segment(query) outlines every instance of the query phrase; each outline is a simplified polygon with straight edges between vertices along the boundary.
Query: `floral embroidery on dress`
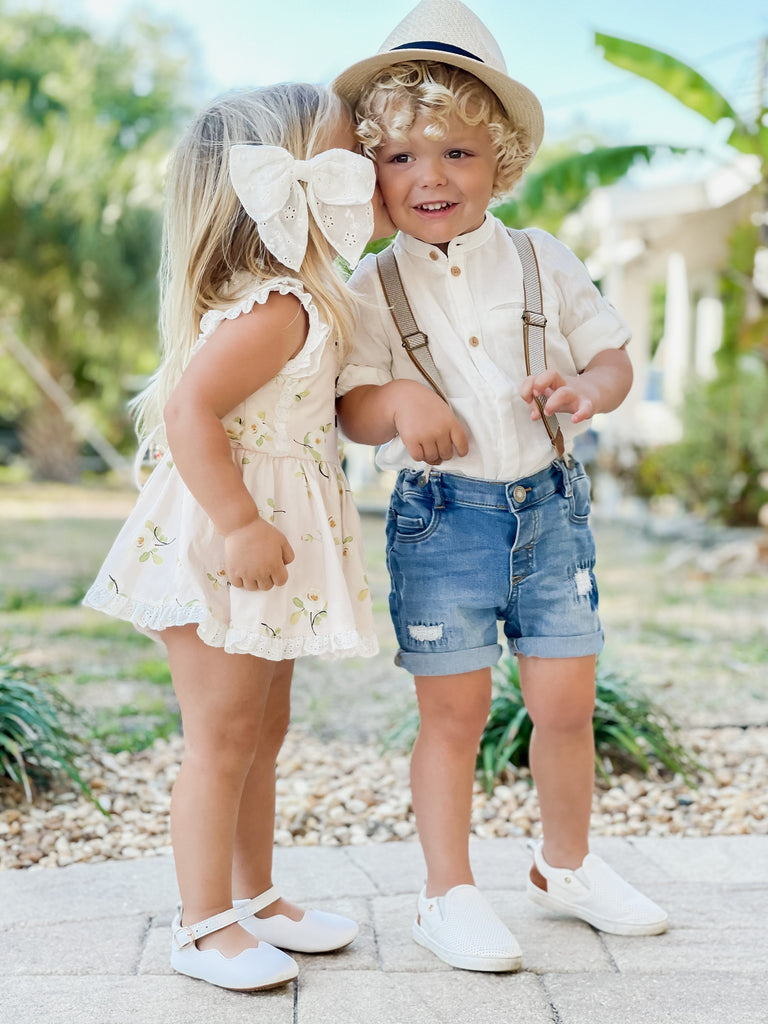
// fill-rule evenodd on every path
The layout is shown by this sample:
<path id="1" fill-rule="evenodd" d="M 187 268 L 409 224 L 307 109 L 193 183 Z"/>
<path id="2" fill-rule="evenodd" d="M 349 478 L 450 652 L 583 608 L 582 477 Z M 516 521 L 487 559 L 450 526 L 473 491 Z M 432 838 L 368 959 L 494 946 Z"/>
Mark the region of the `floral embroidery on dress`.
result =
<path id="1" fill-rule="evenodd" d="M 281 508 L 276 508 L 274 498 L 268 498 L 266 504 L 270 510 L 269 514 L 263 511 L 261 506 L 257 505 L 257 511 L 260 517 L 266 521 L 274 524 L 274 518 L 276 513 L 285 513 L 286 510 Z"/>
<path id="2" fill-rule="evenodd" d="M 156 526 L 151 520 L 146 520 L 144 526 L 149 532 L 151 536 L 140 535 L 136 541 L 136 546 L 140 552 L 139 557 L 140 562 L 145 563 L 151 558 L 154 564 L 158 565 L 163 563 L 163 559 L 159 553 L 160 549 L 173 543 L 175 539 L 171 541 L 165 536 L 160 528 Z"/>
<path id="3" fill-rule="evenodd" d="M 319 590 L 313 589 L 306 593 L 304 601 L 299 597 L 293 597 L 293 603 L 297 609 L 290 617 L 291 624 L 295 625 L 303 616 L 307 616 L 313 633 L 315 633 L 315 625 L 323 618 L 327 617 L 327 600 L 321 609 L 320 606 L 321 596 Z"/>
<path id="4" fill-rule="evenodd" d="M 230 587 L 230 583 L 227 578 L 225 569 L 221 568 L 216 574 L 210 572 L 206 572 L 207 579 L 211 582 L 214 591 L 218 591 L 224 586 Z"/>
<path id="5" fill-rule="evenodd" d="M 319 449 L 324 443 L 324 439 L 322 435 L 327 433 L 332 430 L 333 424 L 328 423 L 319 427 L 316 432 L 309 431 L 305 434 L 302 442 L 297 442 L 309 452 L 317 464 L 318 471 L 326 478 L 330 480 L 325 454 Z"/>
<path id="6" fill-rule="evenodd" d="M 256 422 L 252 422 L 249 426 L 251 434 L 251 438 L 257 446 L 262 446 L 265 441 L 272 441 L 274 436 L 269 432 L 271 429 L 266 421 L 266 411 L 259 411 L 256 416 Z"/>

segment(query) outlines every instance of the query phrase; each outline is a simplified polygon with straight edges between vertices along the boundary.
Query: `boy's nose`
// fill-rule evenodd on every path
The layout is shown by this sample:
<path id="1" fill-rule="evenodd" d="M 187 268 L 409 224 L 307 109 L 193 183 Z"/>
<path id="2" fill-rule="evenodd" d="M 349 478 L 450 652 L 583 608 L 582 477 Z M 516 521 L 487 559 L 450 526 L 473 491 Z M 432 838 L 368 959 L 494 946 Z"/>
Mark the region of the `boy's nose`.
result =
<path id="1" fill-rule="evenodd" d="M 428 160 L 423 163 L 420 176 L 421 184 L 432 187 L 436 185 L 444 184 L 447 180 L 442 160 L 436 159 L 434 160 Z"/>

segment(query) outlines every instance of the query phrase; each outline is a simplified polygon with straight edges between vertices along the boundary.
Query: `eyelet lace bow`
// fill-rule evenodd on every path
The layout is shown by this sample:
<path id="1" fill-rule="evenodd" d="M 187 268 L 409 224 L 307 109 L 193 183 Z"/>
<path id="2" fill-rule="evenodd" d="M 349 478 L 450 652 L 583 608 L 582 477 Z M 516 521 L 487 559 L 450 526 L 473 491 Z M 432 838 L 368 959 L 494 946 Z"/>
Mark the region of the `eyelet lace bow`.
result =
<path id="1" fill-rule="evenodd" d="M 230 152 L 230 178 L 236 193 L 248 215 L 256 222 L 263 244 L 283 264 L 298 272 L 305 254 L 308 234 L 308 207 L 323 234 L 336 251 L 354 267 L 374 229 L 371 197 L 375 186 L 375 170 L 372 162 L 361 155 L 339 149 L 328 150 L 308 160 L 295 160 L 288 151 L 280 147 L 261 145 L 234 145 Z"/>

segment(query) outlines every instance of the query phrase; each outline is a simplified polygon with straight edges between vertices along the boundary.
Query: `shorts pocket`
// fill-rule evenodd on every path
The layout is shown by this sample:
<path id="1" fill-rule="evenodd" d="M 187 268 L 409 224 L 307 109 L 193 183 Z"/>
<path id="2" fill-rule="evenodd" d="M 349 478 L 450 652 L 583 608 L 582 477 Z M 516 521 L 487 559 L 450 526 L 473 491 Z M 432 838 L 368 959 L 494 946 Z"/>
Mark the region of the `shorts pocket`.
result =
<path id="1" fill-rule="evenodd" d="M 570 479 L 572 493 L 569 497 L 569 515 L 572 522 L 582 524 L 588 521 L 591 510 L 591 483 L 589 478 L 584 472 Z"/>
<path id="2" fill-rule="evenodd" d="M 435 509 L 432 493 L 430 487 L 417 487 L 407 486 L 395 489 L 390 502 L 389 515 L 395 538 L 400 541 L 411 542 L 420 540 L 431 535 L 436 528 L 439 520 L 439 512 Z"/>

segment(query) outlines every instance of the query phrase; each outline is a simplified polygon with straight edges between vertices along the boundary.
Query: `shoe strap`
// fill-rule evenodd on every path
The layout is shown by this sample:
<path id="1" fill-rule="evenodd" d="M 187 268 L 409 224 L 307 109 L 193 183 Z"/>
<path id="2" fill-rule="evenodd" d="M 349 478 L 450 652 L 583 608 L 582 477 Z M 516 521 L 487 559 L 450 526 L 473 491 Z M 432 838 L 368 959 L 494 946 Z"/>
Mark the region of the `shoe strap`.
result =
<path id="1" fill-rule="evenodd" d="M 280 893 L 276 886 L 273 886 L 261 894 L 249 900 L 241 901 L 236 901 L 236 908 L 242 912 L 237 920 L 254 915 L 259 911 L 270 905 L 280 898 Z"/>
<path id="2" fill-rule="evenodd" d="M 232 908 L 191 925 L 179 925 L 174 929 L 173 940 L 178 949 L 183 949 L 192 944 L 200 938 L 220 930 L 242 919 L 245 915 L 241 912 L 241 908 Z"/>
<path id="3" fill-rule="evenodd" d="M 202 937 L 211 934 L 252 915 L 275 901 L 280 895 L 276 887 L 272 887 L 252 900 L 248 900 L 223 912 L 203 920 L 193 925 L 180 925 L 174 930 L 173 941 L 178 949 L 184 949 Z"/>

